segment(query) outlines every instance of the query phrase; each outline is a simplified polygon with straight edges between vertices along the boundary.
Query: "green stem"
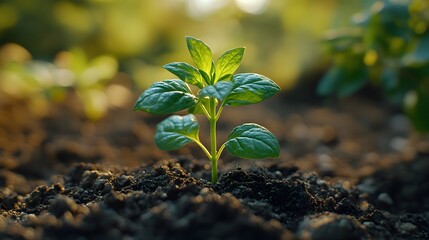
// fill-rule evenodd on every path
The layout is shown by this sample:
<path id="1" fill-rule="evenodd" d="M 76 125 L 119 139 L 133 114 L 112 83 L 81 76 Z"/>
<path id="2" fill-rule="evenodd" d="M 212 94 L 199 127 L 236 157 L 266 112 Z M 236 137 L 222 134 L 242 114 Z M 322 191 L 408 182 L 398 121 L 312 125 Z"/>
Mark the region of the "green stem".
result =
<path id="1" fill-rule="evenodd" d="M 216 121 L 217 123 L 216 114 L 216 99 L 211 97 L 210 100 L 210 112 L 209 110 L 210 116 L 209 120 L 210 124 L 210 131 L 211 151 L 211 158 L 210 158 L 212 166 L 212 182 L 213 184 L 217 182 L 217 153 L 217 149 L 216 128 Z"/>
<path id="2" fill-rule="evenodd" d="M 222 111 L 224 106 L 222 102 L 221 106 L 220 106 L 218 111 L 216 115 L 215 116 L 216 122 L 218 120 Z"/>
<path id="3" fill-rule="evenodd" d="M 210 118 L 210 114 L 209 113 L 203 104 L 200 102 L 199 104 L 203 112 L 207 118 Z"/>
<path id="4" fill-rule="evenodd" d="M 210 153 L 206 148 L 200 141 L 199 139 L 193 139 L 193 140 L 203 151 L 210 160 L 212 157 Z"/>
<path id="5" fill-rule="evenodd" d="M 216 158 L 216 159 L 220 159 L 220 157 L 226 145 L 225 146 L 225 142 L 220 148 L 217 153 Z"/>

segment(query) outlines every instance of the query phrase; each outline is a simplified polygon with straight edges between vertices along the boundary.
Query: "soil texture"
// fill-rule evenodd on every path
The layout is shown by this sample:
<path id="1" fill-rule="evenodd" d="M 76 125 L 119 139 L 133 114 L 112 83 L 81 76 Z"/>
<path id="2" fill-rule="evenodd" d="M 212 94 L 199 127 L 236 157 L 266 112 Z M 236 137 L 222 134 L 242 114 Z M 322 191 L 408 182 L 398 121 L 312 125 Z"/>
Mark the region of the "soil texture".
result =
<path id="1" fill-rule="evenodd" d="M 196 145 L 189 144 L 183 149 L 167 153 L 157 149 L 152 141 L 156 124 L 165 117 L 133 112 L 129 109 L 112 109 L 103 121 L 93 122 L 87 121 L 73 96 L 63 104 L 52 104 L 49 114 L 41 115 L 31 109 L 28 103 L 21 101 L 2 101 L 0 112 L 0 239 L 248 239 L 429 239 L 429 136 L 414 132 L 406 117 L 388 104 L 361 96 L 345 99 L 340 102 L 322 102 L 316 99 L 306 101 L 296 97 L 279 95 L 263 104 L 235 109 L 226 109 L 219 123 L 219 139 L 225 139 L 232 127 L 247 122 L 255 122 L 268 128 L 278 137 L 281 147 L 281 158 L 265 160 L 241 160 L 224 153 L 219 164 L 220 176 L 217 184 L 210 183 L 210 165 Z M 203 118 L 199 118 L 203 142 L 207 143 L 207 125 Z"/>

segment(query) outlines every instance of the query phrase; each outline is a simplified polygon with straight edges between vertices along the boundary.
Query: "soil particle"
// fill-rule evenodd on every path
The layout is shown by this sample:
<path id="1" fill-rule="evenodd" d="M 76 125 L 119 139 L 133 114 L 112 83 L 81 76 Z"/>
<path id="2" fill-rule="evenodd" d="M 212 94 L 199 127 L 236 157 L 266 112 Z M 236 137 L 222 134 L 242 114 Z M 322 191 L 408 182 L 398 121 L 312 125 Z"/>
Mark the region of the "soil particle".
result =
<path id="1" fill-rule="evenodd" d="M 32 189 L 31 190 L 31 185 L 29 184 L 24 176 L 16 173 L 15 172 L 3 169 L 0 169 L 0 185 L 1 187 L 5 187 L 14 191 L 21 194 L 30 192 Z"/>
<path id="2" fill-rule="evenodd" d="M 77 211 L 78 207 L 75 201 L 69 197 L 62 195 L 57 195 L 52 201 L 49 207 L 48 208 L 49 213 L 53 215 L 58 218 L 62 217 L 66 212 L 74 213 Z"/>
<path id="3" fill-rule="evenodd" d="M 38 187 L 34 190 L 24 199 L 26 211 L 29 213 L 38 213 L 43 210 L 46 209 L 51 200 L 58 194 L 64 191 L 64 187 L 60 184 L 56 184 L 49 187 L 45 185 L 42 185 Z"/>
<path id="4" fill-rule="evenodd" d="M 299 226 L 298 231 L 298 236 L 302 239 L 307 239 L 320 240 L 324 239 L 341 240 L 352 240 L 367 239 L 368 237 L 366 234 L 364 225 L 358 222 L 353 216 L 345 215 L 340 215 L 333 213 L 326 212 L 314 215 L 306 216 Z"/>
<path id="5" fill-rule="evenodd" d="M 3 210 L 10 210 L 14 209 L 18 207 L 18 205 L 22 203 L 22 196 L 20 196 L 16 193 L 10 190 L 10 189 L 5 188 L 0 190 L 0 211 Z"/>

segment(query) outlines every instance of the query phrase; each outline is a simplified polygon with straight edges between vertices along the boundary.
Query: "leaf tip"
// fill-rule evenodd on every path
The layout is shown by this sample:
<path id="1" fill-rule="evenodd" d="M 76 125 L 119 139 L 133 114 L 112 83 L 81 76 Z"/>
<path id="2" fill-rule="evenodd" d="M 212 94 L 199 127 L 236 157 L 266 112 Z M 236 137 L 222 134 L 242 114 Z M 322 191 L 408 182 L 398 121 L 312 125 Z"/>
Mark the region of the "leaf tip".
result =
<path id="1" fill-rule="evenodd" d="M 197 41 L 200 40 L 192 36 L 185 36 L 185 39 L 188 44 L 192 41 Z"/>
<path id="2" fill-rule="evenodd" d="M 139 111 L 143 111 L 142 110 L 138 105 L 138 101 L 134 106 L 133 108 L 133 112 Z"/>
<path id="3" fill-rule="evenodd" d="M 172 64 L 170 63 L 166 63 L 168 64 L 165 64 L 161 67 L 168 70 L 168 67 Z"/>

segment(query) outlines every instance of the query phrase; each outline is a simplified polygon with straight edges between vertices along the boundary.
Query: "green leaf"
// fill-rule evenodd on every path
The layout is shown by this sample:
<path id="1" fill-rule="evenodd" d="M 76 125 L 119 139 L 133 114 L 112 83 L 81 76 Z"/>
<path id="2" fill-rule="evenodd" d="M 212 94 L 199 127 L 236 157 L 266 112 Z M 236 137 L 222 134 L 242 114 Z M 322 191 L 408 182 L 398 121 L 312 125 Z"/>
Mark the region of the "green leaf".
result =
<path id="1" fill-rule="evenodd" d="M 229 94 L 225 100 L 225 106 L 238 106 L 257 103 L 262 101 L 272 96 L 280 91 L 280 87 L 274 82 L 270 79 L 262 75 L 251 73 L 247 73 L 243 74 L 235 74 L 231 80 L 233 84 L 232 88 Z"/>
<path id="2" fill-rule="evenodd" d="M 410 65 L 417 64 L 421 64 L 429 62 L 429 31 L 418 40 L 420 40 L 415 50 L 404 57 L 404 60 L 405 64 Z"/>
<path id="3" fill-rule="evenodd" d="M 252 123 L 248 123 L 237 127 L 233 129 L 227 140 L 225 144 L 226 149 L 230 152 L 231 155 L 242 158 L 251 159 L 258 159 L 279 157 L 279 153 L 280 149 L 279 144 L 276 138 L 270 131 L 263 127 L 259 125 Z"/>
<path id="4" fill-rule="evenodd" d="M 229 79 L 236 70 L 240 64 L 243 57 L 244 52 L 245 48 L 241 47 L 239 48 L 232 49 L 226 52 L 220 57 L 216 63 L 216 75 L 219 79 L 220 80 L 229 80 Z"/>
<path id="5" fill-rule="evenodd" d="M 334 94 L 337 89 L 342 77 L 342 72 L 340 68 L 335 66 L 336 67 L 331 67 L 329 70 L 323 77 L 320 81 L 317 87 L 317 92 L 318 94 L 323 96 L 334 95 Z"/>
<path id="6" fill-rule="evenodd" d="M 155 142 L 158 148 L 166 151 L 179 149 L 186 144 L 190 142 L 198 140 L 199 126 L 197 120 L 193 114 L 189 114 L 184 116 L 173 115 L 164 120 L 157 125 L 157 130 L 155 136 Z"/>
<path id="7" fill-rule="evenodd" d="M 393 89 L 398 85 L 399 81 L 399 73 L 398 68 L 387 66 L 385 66 L 380 77 L 381 87 L 382 85 L 383 89 L 388 91 Z"/>
<path id="8" fill-rule="evenodd" d="M 342 66 L 338 65 L 331 68 L 323 77 L 320 82 L 317 88 L 317 94 L 324 96 L 331 95 L 335 95 L 339 97 L 344 97 L 350 95 L 354 93 L 363 87 L 368 81 L 368 69 L 364 66 L 350 66 L 352 67 Z"/>
<path id="9" fill-rule="evenodd" d="M 229 94 L 232 88 L 233 84 L 232 82 L 228 81 L 219 81 L 214 85 L 210 85 L 205 87 L 201 89 L 199 93 L 199 97 L 213 97 L 221 101 L 223 101 L 225 97 Z"/>
<path id="10" fill-rule="evenodd" d="M 417 131 L 429 133 L 429 81 L 425 84 L 423 83 L 420 88 L 415 91 L 410 91 L 407 95 L 405 99 L 405 110 L 413 125 L 413 126 Z"/>
<path id="11" fill-rule="evenodd" d="M 211 85 L 215 84 L 217 80 L 216 77 L 216 70 L 214 61 L 212 60 L 211 72 L 210 73 L 211 78 L 210 85 Z"/>
<path id="12" fill-rule="evenodd" d="M 165 80 L 160 82 L 155 83 L 141 94 L 136 103 L 134 107 L 134 111 L 138 110 L 143 111 L 154 114 L 166 114 L 171 113 L 192 107 L 197 104 L 198 100 L 196 96 L 193 95 L 189 87 L 186 83 L 181 80 Z"/>
<path id="13" fill-rule="evenodd" d="M 198 69 L 187 63 L 183 62 L 173 62 L 162 66 L 166 69 L 177 76 L 178 77 L 185 82 L 189 84 L 192 84 L 201 88 L 204 86 L 204 82 L 200 73 Z"/>
<path id="14" fill-rule="evenodd" d="M 209 85 L 213 84 L 211 82 L 211 80 L 208 74 L 205 72 L 201 70 L 199 70 L 200 73 L 203 78 L 204 82 L 208 85 Z"/>
<path id="15" fill-rule="evenodd" d="M 211 50 L 202 40 L 188 36 L 186 38 L 188 49 L 193 60 L 199 69 L 203 71 L 208 75 L 211 74 L 212 70 L 212 54 Z"/>

